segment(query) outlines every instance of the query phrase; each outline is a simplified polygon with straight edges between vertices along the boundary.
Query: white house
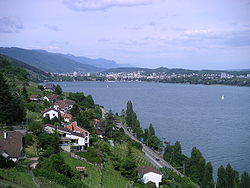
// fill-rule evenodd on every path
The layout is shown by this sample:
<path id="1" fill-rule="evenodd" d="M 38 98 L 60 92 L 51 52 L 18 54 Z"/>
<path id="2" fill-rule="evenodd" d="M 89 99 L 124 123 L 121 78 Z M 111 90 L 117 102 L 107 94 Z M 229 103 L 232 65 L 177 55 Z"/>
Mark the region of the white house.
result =
<path id="1" fill-rule="evenodd" d="M 65 112 L 66 112 L 72 108 L 75 103 L 75 101 L 67 99 L 63 99 L 65 100 L 60 100 L 55 102 L 53 107 L 57 110 L 59 110 Z"/>
<path id="2" fill-rule="evenodd" d="M 159 185 L 162 181 L 162 174 L 157 169 L 147 166 L 140 166 L 142 167 L 138 167 L 136 170 L 138 174 L 141 178 L 143 182 L 143 183 L 147 184 L 147 183 L 151 182 L 155 183 L 156 187 L 159 187 Z"/>
<path id="3" fill-rule="evenodd" d="M 45 110 L 43 113 L 43 117 L 48 117 L 50 120 L 56 117 L 59 119 L 60 119 L 60 111 L 57 110 L 53 108 L 52 108 Z"/>
<path id="4" fill-rule="evenodd" d="M 67 128 L 60 126 L 56 126 L 48 124 L 46 125 L 45 125 L 44 129 L 47 133 L 51 134 L 55 132 L 57 130 L 58 133 L 60 137 L 60 146 L 63 150 L 68 152 L 73 151 L 83 151 L 88 147 L 89 147 L 89 133 L 86 131 L 88 134 L 84 134 L 72 131 Z"/>
<path id="5" fill-rule="evenodd" d="M 53 103 L 57 101 L 59 98 L 59 96 L 57 95 L 47 95 L 43 97 L 43 100 L 49 102 Z"/>

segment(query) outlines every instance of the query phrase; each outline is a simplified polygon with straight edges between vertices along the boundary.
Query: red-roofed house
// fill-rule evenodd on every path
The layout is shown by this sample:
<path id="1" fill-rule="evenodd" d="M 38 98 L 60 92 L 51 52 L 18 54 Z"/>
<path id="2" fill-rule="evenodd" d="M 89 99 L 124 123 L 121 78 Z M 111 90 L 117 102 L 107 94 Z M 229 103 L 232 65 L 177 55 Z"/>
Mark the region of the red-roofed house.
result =
<path id="1" fill-rule="evenodd" d="M 84 135 L 85 139 L 85 142 L 88 148 L 89 144 L 89 132 L 86 130 L 78 126 L 77 127 L 77 122 L 75 121 L 65 126 L 65 128 L 66 128 L 71 131 L 76 133 L 80 133 L 80 134 Z"/>
<path id="2" fill-rule="evenodd" d="M 29 100 L 35 102 L 39 102 L 41 99 L 41 95 L 37 94 L 32 94 L 29 98 Z"/>
<path id="3" fill-rule="evenodd" d="M 142 180 L 145 184 L 151 182 L 155 183 L 156 187 L 159 187 L 159 185 L 162 181 L 162 175 L 159 170 L 156 169 L 148 166 L 142 166 L 137 168 L 136 169 L 136 170 L 139 176 L 142 177 Z"/>
<path id="4" fill-rule="evenodd" d="M 88 133 L 86 137 L 84 134 L 72 131 L 66 127 L 58 126 L 48 124 L 44 126 L 44 129 L 47 133 L 51 134 L 55 132 L 56 131 L 58 132 L 60 139 L 60 146 L 63 150 L 68 152 L 73 151 L 85 151 L 83 150 L 89 147 L 89 135 Z"/>
<path id="5" fill-rule="evenodd" d="M 61 112 L 61 117 L 62 117 L 64 121 L 68 123 L 72 121 L 73 116 L 70 114 L 63 112 Z"/>

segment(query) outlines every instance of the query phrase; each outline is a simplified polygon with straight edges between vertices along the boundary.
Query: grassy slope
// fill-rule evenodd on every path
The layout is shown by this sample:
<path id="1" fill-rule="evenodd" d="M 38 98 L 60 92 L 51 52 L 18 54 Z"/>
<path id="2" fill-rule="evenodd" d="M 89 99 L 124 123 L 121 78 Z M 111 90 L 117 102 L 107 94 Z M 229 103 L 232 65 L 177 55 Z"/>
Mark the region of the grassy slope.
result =
<path id="1" fill-rule="evenodd" d="M 19 185 L 16 187 L 22 187 L 31 188 L 36 187 L 33 181 L 31 176 L 26 169 L 16 168 L 12 168 L 10 169 L 0 169 L 0 177 L 5 180 L 4 183 L 6 185 L 13 185 L 15 188 L 16 186 L 15 184 Z"/>
<path id="2" fill-rule="evenodd" d="M 100 187 L 101 179 L 101 175 L 100 170 L 101 170 L 99 166 L 88 163 L 87 162 L 72 158 L 66 153 L 61 153 L 66 163 L 72 167 L 73 168 L 75 168 L 77 166 L 82 166 L 86 167 L 86 171 L 88 176 L 83 178 L 82 181 L 92 188 L 98 188 Z M 126 187 L 127 184 L 128 186 L 129 180 L 120 175 L 120 173 L 114 170 L 111 165 L 107 163 L 102 171 L 103 173 L 103 187 L 106 188 L 121 188 Z"/>

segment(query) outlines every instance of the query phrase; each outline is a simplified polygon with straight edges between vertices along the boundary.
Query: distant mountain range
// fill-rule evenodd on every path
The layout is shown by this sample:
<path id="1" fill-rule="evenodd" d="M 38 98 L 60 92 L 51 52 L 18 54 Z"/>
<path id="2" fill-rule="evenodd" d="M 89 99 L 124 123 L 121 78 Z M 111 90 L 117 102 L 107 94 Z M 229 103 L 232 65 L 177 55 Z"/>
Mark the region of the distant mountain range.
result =
<path id="1" fill-rule="evenodd" d="M 174 74 L 172 73 L 179 74 L 188 74 L 192 73 L 201 74 L 219 74 L 223 72 L 230 74 L 237 75 L 239 75 L 244 74 L 242 75 L 250 74 L 250 70 L 249 69 L 233 70 L 191 70 L 187 69 L 175 68 L 170 69 L 165 67 L 161 67 L 154 69 L 145 68 L 133 67 L 122 67 L 120 68 L 114 68 L 103 71 L 103 73 L 111 73 L 130 72 L 134 72 L 143 71 L 147 74 L 155 73 L 159 73 Z"/>
<path id="2" fill-rule="evenodd" d="M 235 75 L 246 74 L 250 74 L 250 69 L 240 70 L 193 70 L 176 68 L 172 69 L 162 67 L 154 69 L 134 67 L 131 67 L 131 65 L 119 64 L 112 60 L 103 59 L 101 58 L 97 59 L 93 59 L 81 56 L 75 56 L 71 54 L 52 53 L 44 50 L 31 50 L 13 47 L 7 48 L 9 47 L 0 47 L 0 54 L 5 55 L 20 61 L 35 68 L 37 68 L 45 72 L 62 73 L 71 73 L 75 71 L 78 72 L 85 73 L 102 72 L 107 73 L 111 72 L 115 73 L 122 72 L 132 72 L 143 71 L 147 73 L 157 73 L 164 72 L 168 74 L 176 73 L 177 74 L 187 74 L 191 73 L 204 74 L 208 73 L 212 74 L 216 74 L 224 72 L 231 73 Z"/>
<path id="3" fill-rule="evenodd" d="M 43 50 L 31 50 L 13 47 L 8 48 L 6 47 L 0 47 L 0 54 L 6 55 L 8 56 L 24 62 L 30 65 L 40 69 L 46 72 L 57 72 L 61 73 L 72 72 L 76 71 L 77 72 L 97 72 L 104 71 L 105 69 L 121 67 L 127 65 L 120 65 L 113 61 L 108 60 L 104 59 L 93 59 L 85 57 L 71 55 L 67 55 L 58 53 L 53 53 Z"/>
<path id="4" fill-rule="evenodd" d="M 68 55 L 62 55 L 65 57 L 75 61 L 78 62 L 85 64 L 93 65 L 93 66 L 105 69 L 108 69 L 122 67 L 132 67 L 131 65 L 127 64 L 118 64 L 114 61 L 112 60 L 102 59 L 104 58 L 93 59 L 81 56 L 75 56 L 71 54 L 66 54 Z"/>

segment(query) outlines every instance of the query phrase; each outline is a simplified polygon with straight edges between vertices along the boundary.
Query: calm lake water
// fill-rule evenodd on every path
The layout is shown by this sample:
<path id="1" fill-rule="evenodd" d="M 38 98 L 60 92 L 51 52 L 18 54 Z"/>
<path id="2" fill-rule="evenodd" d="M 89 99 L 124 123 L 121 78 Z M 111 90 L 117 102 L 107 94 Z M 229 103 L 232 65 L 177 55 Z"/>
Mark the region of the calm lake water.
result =
<path id="1" fill-rule="evenodd" d="M 102 105 L 107 109 L 120 113 L 122 109 L 126 109 L 126 104 L 129 99 L 133 102 L 134 108 L 142 127 L 147 128 L 151 122 L 155 126 L 157 135 L 161 138 L 166 137 L 173 145 L 175 141 L 179 140 L 182 145 L 183 153 L 190 156 L 191 150 L 194 146 L 201 150 L 207 161 L 212 161 L 215 172 L 220 165 L 225 165 L 229 162 L 236 169 L 241 172 L 245 171 L 250 172 L 250 88 L 244 87 L 218 86 L 189 85 L 177 84 L 171 84 L 135 82 L 59 82 L 63 90 L 69 92 L 82 92 L 92 95 L 96 103 Z M 222 95 L 225 96 L 224 100 L 221 99 Z"/>

